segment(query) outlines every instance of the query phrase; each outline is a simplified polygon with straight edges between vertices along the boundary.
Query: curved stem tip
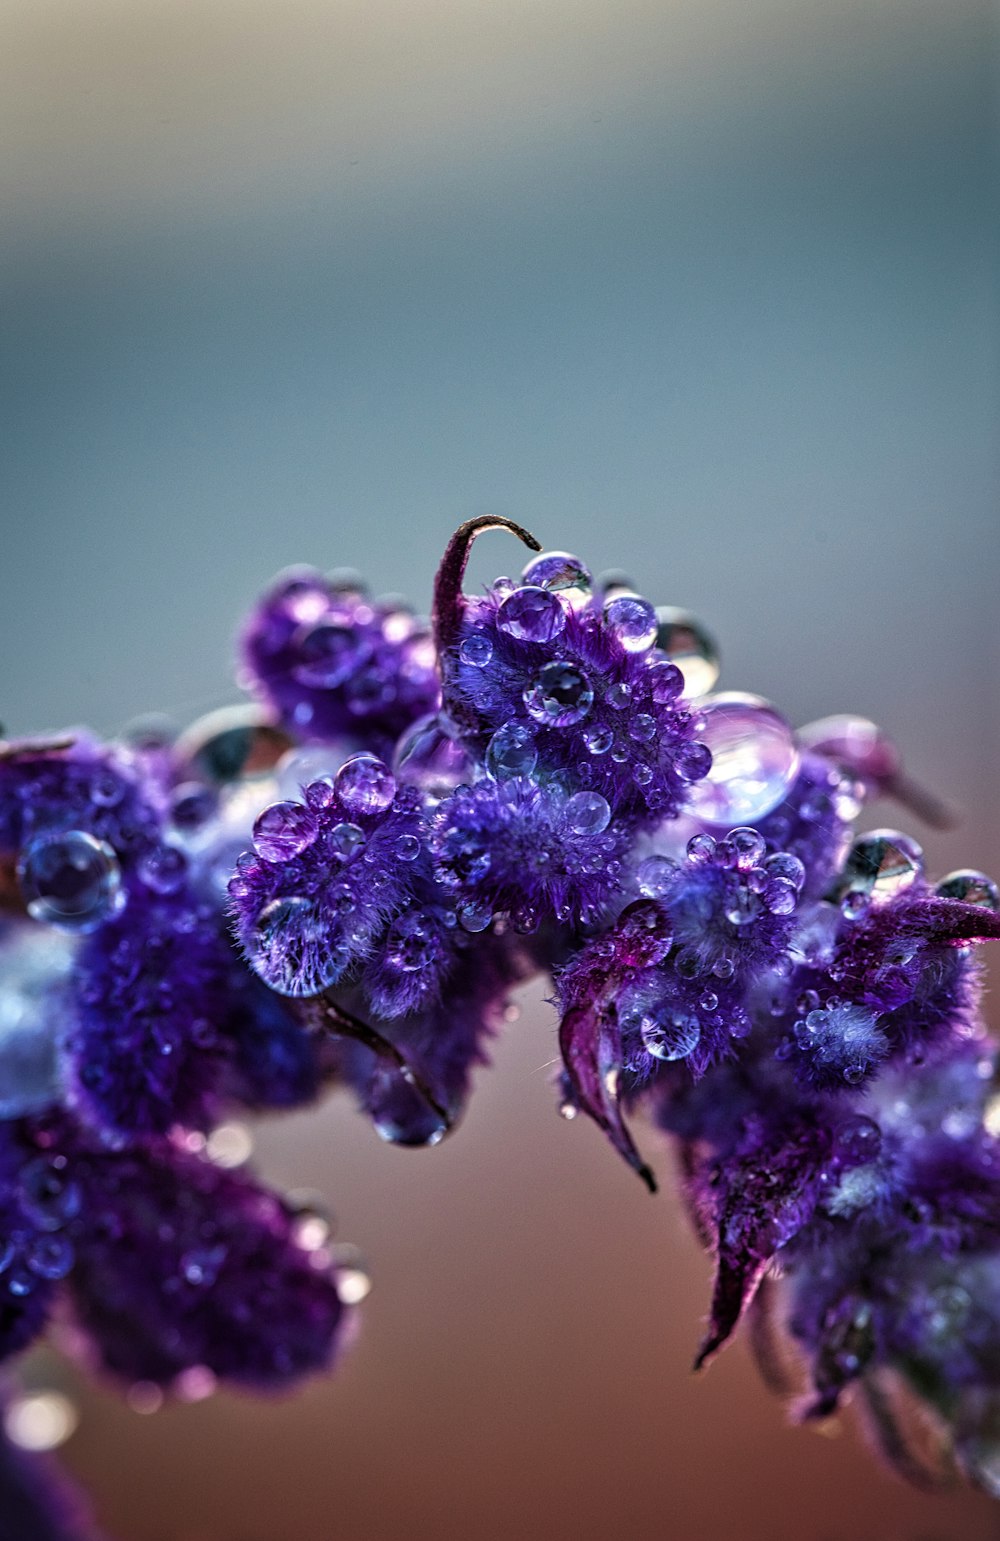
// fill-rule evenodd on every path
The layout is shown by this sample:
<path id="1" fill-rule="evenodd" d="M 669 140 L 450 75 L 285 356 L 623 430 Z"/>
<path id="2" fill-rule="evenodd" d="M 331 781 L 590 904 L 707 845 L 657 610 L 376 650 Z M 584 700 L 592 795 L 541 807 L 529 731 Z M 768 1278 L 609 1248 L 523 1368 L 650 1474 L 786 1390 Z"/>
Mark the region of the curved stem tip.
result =
<path id="1" fill-rule="evenodd" d="M 435 582 L 432 615 L 433 632 L 439 658 L 443 658 L 446 650 L 457 642 L 464 613 L 462 585 L 473 542 L 480 534 L 493 530 L 504 530 L 515 535 L 532 551 L 541 551 L 541 545 L 531 533 L 510 519 L 496 515 L 484 515 L 466 521 L 456 530 L 448 544 L 438 570 Z"/>

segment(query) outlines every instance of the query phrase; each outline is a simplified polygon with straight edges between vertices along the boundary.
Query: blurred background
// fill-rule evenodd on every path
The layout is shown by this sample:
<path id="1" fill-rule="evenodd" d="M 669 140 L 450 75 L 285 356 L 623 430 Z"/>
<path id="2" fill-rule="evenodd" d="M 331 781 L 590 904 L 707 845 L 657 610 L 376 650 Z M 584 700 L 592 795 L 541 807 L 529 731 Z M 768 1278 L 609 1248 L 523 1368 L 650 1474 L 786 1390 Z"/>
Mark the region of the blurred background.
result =
<path id="1" fill-rule="evenodd" d="M 0 718 L 15 734 L 85 721 L 106 732 L 153 708 L 184 722 L 229 699 L 234 624 L 273 571 L 294 561 L 361 566 L 377 591 L 402 590 L 426 607 L 436 558 L 455 523 L 475 512 L 503 511 L 597 567 L 624 567 L 652 599 L 694 608 L 720 637 L 724 687 L 757 690 L 801 722 L 844 709 L 875 717 L 900 742 L 913 773 L 964 806 L 962 827 L 924 842 L 936 872 L 968 864 L 1000 873 L 997 591 L 1000 567 L 994 15 L 981 0 L 234 0 L 4 0 L 0 75 L 4 579 L 0 632 Z M 973 1495 L 927 1499 L 874 1468 L 849 1420 L 833 1439 L 789 1427 L 737 1344 L 702 1378 L 689 1375 L 710 1275 L 671 1197 L 650 1200 L 591 1128 L 558 1120 L 551 1085 L 556 1026 L 540 987 L 528 991 L 458 1134 L 433 1152 L 385 1149 L 346 1101 L 255 1131 L 259 1164 L 276 1182 L 322 1190 L 375 1279 L 358 1340 L 337 1376 L 281 1403 L 226 1396 L 143 1416 L 43 1355 L 26 1366 L 30 1384 L 63 1391 L 80 1413 L 62 1452 L 117 1541 L 495 1541 L 514 1535 L 558 1541 L 985 1541 L 1000 1534 L 996 1507 Z M 497 534 L 476 550 L 474 583 L 520 566 L 521 553 Z M 916 826 L 889 806 L 872 823 Z"/>

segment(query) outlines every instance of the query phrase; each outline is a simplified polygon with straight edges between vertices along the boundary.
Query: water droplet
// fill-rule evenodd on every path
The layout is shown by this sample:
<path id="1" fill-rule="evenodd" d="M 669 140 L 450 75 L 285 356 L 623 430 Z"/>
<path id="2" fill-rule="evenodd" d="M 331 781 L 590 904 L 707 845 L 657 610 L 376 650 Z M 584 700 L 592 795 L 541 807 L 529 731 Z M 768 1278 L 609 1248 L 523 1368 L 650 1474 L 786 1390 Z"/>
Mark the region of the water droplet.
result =
<path id="1" fill-rule="evenodd" d="M 176 828 L 187 833 L 202 828 L 216 815 L 219 799 L 216 789 L 197 782 L 184 782 L 171 793 L 170 818 Z"/>
<path id="2" fill-rule="evenodd" d="M 782 801 L 798 769 L 799 753 L 790 726 L 768 702 L 752 695 L 731 693 L 708 698 L 701 706 L 704 722 L 700 737 L 712 755 L 710 768 L 689 795 L 689 811 L 707 823 L 727 826 L 750 823 L 764 816 Z"/>
<path id="3" fill-rule="evenodd" d="M 458 920 L 463 929 L 472 933 L 478 933 L 487 929 L 493 920 L 493 912 L 490 906 L 484 903 L 476 903 L 471 901 L 461 905 L 458 910 Z"/>
<path id="4" fill-rule="evenodd" d="M 317 994 L 339 978 L 346 964 L 346 956 L 342 949 L 330 943 L 326 927 L 310 900 L 298 895 L 273 900 L 265 906 L 258 917 L 248 954 L 251 966 L 277 993 L 293 997 Z"/>
<path id="5" fill-rule="evenodd" d="M 497 627 L 508 635 L 518 640 L 535 643 L 548 643 L 563 631 L 566 623 L 566 611 L 558 598 L 546 588 L 533 585 L 516 589 L 504 599 L 497 613 Z"/>
<path id="6" fill-rule="evenodd" d="M 57 1231 L 80 1212 L 81 1196 L 78 1185 L 67 1175 L 65 1158 L 40 1156 L 29 1161 L 21 1171 L 19 1178 L 21 1203 L 25 1213 L 38 1228 L 47 1231 Z"/>
<path id="7" fill-rule="evenodd" d="M 403 972 L 416 972 L 432 961 L 437 950 L 438 940 L 436 929 L 427 915 L 420 911 L 411 911 L 401 915 L 394 920 L 388 931 L 385 944 L 385 953 L 388 963 Z"/>
<path id="8" fill-rule="evenodd" d="M 298 802 L 286 801 L 271 804 L 260 813 L 254 823 L 252 840 L 257 854 L 266 861 L 280 863 L 294 859 L 311 845 L 316 838 L 318 826 L 312 810 Z"/>
<path id="9" fill-rule="evenodd" d="M 267 721 L 262 708 L 255 705 L 221 708 L 194 722 L 177 741 L 175 751 L 179 764 L 189 767 L 191 778 L 219 786 L 270 772 L 293 746 L 292 740 L 284 730 Z"/>
<path id="10" fill-rule="evenodd" d="M 638 653 L 648 650 L 655 642 L 657 631 L 657 621 L 655 609 L 648 601 L 636 595 L 620 594 L 607 600 L 604 605 L 603 616 L 604 625 L 627 652 Z"/>
<path id="11" fill-rule="evenodd" d="M 335 776 L 335 788 L 340 801 L 349 812 L 355 815 L 381 813 L 391 806 L 396 790 L 395 780 L 387 765 L 373 754 L 359 754 L 346 761 Z"/>
<path id="12" fill-rule="evenodd" d="M 475 762 L 459 738 L 457 730 L 443 714 L 429 714 L 418 719 L 400 738 L 393 759 L 393 769 L 400 786 L 415 786 L 430 798 L 439 800 L 445 797 L 458 785 L 472 781 L 475 776 Z"/>
<path id="13" fill-rule="evenodd" d="M 779 852 L 765 859 L 764 866 L 768 877 L 772 879 L 781 879 L 791 883 L 796 890 L 801 890 L 806 876 L 804 864 L 796 857 L 786 852 Z"/>
<path id="14" fill-rule="evenodd" d="M 619 681 L 609 687 L 605 695 L 606 704 L 615 711 L 623 711 L 630 705 L 633 693 L 630 685 L 624 681 Z"/>
<path id="15" fill-rule="evenodd" d="M 798 890 L 794 884 L 783 878 L 768 879 L 761 891 L 761 896 L 769 912 L 775 915 L 789 915 L 795 910 L 798 899 Z"/>
<path id="16" fill-rule="evenodd" d="M 335 859 L 347 861 L 365 845 L 365 836 L 363 830 L 357 825 L 351 822 L 341 822 L 336 824 L 326 837 L 326 848 Z"/>
<path id="17" fill-rule="evenodd" d="M 489 637 L 483 632 L 473 632 L 464 638 L 459 649 L 461 661 L 467 665 L 482 668 L 489 664 L 493 655 L 493 644 Z"/>
<path id="18" fill-rule="evenodd" d="M 530 560 L 523 570 L 522 581 L 526 584 L 564 593 L 573 600 L 578 597 L 582 600 L 588 596 L 592 586 L 592 576 L 590 571 L 578 557 L 562 551 L 542 552 Z"/>
<path id="19" fill-rule="evenodd" d="M 726 842 L 733 852 L 737 869 L 748 873 L 764 859 L 766 852 L 766 842 L 755 828 L 739 827 L 730 831 L 726 838 Z"/>
<path id="20" fill-rule="evenodd" d="M 34 1237 L 26 1247 L 26 1262 L 29 1269 L 40 1278 L 54 1280 L 65 1278 L 71 1271 L 75 1258 L 73 1245 L 66 1236 L 56 1233 L 49 1233 Z"/>
<path id="21" fill-rule="evenodd" d="M 674 767 L 678 775 L 687 782 L 699 781 L 706 777 L 712 765 L 712 755 L 707 745 L 701 742 L 696 741 L 681 746 L 674 758 Z"/>
<path id="22" fill-rule="evenodd" d="M 420 855 L 421 843 L 417 836 L 410 834 L 400 834 L 395 841 L 393 849 L 400 860 L 408 862 L 414 861 Z"/>
<path id="23" fill-rule="evenodd" d="M 46 922 L 66 931 L 90 931 L 120 911 L 126 898 L 121 882 L 120 866 L 111 845 L 83 831 L 40 834 L 26 846 L 18 865 L 18 876 L 29 914 L 36 920 Z"/>
<path id="24" fill-rule="evenodd" d="M 102 807 L 113 807 L 121 803 L 125 794 L 125 784 L 122 778 L 109 766 L 97 768 L 92 777 L 90 784 L 90 795 L 93 802 Z"/>
<path id="25" fill-rule="evenodd" d="M 687 856 L 691 861 L 700 863 L 712 861 L 716 852 L 716 840 L 711 836 L 703 833 L 692 836 L 686 847 Z"/>
<path id="26" fill-rule="evenodd" d="M 436 1146 L 447 1132 L 447 1125 L 440 1112 L 435 1109 L 410 1078 L 398 1069 L 380 1066 L 373 1075 L 368 1101 L 373 1124 L 380 1137 L 387 1142 L 410 1147 Z"/>
<path id="27" fill-rule="evenodd" d="M 491 776 L 498 781 L 514 777 L 531 775 L 537 763 L 538 755 L 530 729 L 524 725 L 514 722 L 507 722 L 493 734 L 486 751 L 486 767 Z"/>
<path id="28" fill-rule="evenodd" d="M 614 742 L 613 731 L 605 726 L 595 725 L 584 730 L 583 737 L 589 753 L 594 756 L 601 756 L 610 750 Z"/>
<path id="29" fill-rule="evenodd" d="M 557 660 L 544 665 L 523 692 L 523 699 L 529 712 L 537 721 L 553 727 L 566 727 L 581 721 L 589 712 L 595 696 L 586 673 L 573 663 Z"/>
<path id="30" fill-rule="evenodd" d="M 295 660 L 291 672 L 299 682 L 309 687 L 324 689 L 333 689 L 345 682 L 357 668 L 370 650 L 352 627 L 324 619 L 315 625 L 303 627 L 292 639 L 291 646 Z"/>
<path id="31" fill-rule="evenodd" d="M 671 1000 L 664 992 L 664 982 L 654 976 L 626 986 L 618 997 L 617 1014 L 623 1033 L 637 1032 L 647 1052 L 660 1060 L 676 1060 L 685 1058 L 697 1047 L 702 1032 L 697 1016 Z"/>
<path id="32" fill-rule="evenodd" d="M 188 872 L 188 861 L 184 852 L 177 847 L 166 845 L 158 845 L 144 855 L 139 863 L 138 871 L 142 882 L 153 891 L 163 895 L 175 892 L 183 886 Z"/>
<path id="33" fill-rule="evenodd" d="M 870 904 L 883 905 L 912 885 L 923 869 L 923 856 L 920 847 L 909 837 L 893 830 L 878 830 L 859 837 L 852 846 L 846 861 L 840 886 L 842 910 L 856 919 Z"/>
<path id="34" fill-rule="evenodd" d="M 716 646 L 700 622 L 687 611 L 668 606 L 659 606 L 656 612 L 658 624 L 656 646 L 682 671 L 684 696 L 690 699 L 706 695 L 714 686 L 719 676 L 719 660 Z"/>
<path id="35" fill-rule="evenodd" d="M 677 874 L 677 864 L 669 858 L 656 854 L 643 860 L 635 871 L 640 892 L 643 896 L 653 899 L 661 899 L 669 893 Z"/>
<path id="36" fill-rule="evenodd" d="M 605 830 L 610 822 L 611 810 L 607 799 L 600 794 L 592 791 L 581 791 L 571 796 L 565 805 L 564 816 L 567 824 L 575 833 L 586 836 L 599 834 Z"/>
<path id="37" fill-rule="evenodd" d="M 685 681 L 683 674 L 675 664 L 660 659 L 649 664 L 646 680 L 653 702 L 662 705 L 668 705 L 676 700 L 683 693 Z"/>
<path id="38" fill-rule="evenodd" d="M 970 869 L 960 869 L 948 875 L 937 884 L 935 892 L 938 896 L 984 907 L 995 911 L 1000 910 L 1000 887 L 984 873 Z"/>

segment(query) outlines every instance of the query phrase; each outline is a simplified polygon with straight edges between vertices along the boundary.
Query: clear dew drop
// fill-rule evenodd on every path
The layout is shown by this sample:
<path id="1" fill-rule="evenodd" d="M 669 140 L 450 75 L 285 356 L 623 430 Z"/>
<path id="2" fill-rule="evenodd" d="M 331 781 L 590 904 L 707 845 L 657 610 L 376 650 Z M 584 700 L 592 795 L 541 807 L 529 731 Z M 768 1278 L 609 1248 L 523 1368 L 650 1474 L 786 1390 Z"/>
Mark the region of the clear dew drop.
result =
<path id="1" fill-rule="evenodd" d="M 590 836 L 602 833 L 608 826 L 611 816 L 610 806 L 604 795 L 591 791 L 581 791 L 572 795 L 566 803 L 563 815 L 569 828 L 579 835 Z"/>
<path id="2" fill-rule="evenodd" d="M 857 918 L 871 906 L 881 906 L 912 885 L 923 870 L 923 854 L 917 843 L 905 835 L 893 830 L 878 830 L 862 836 L 855 841 L 848 854 L 840 886 L 842 911 L 850 918 Z"/>
<path id="3" fill-rule="evenodd" d="M 264 906 L 258 917 L 248 949 L 249 962 L 254 969 L 276 993 L 292 997 L 313 995 L 337 981 L 345 966 L 346 956 L 341 948 L 331 945 L 324 926 L 311 901 L 301 895 L 275 899 Z"/>
<path id="4" fill-rule="evenodd" d="M 470 901 L 461 905 L 458 910 L 458 922 L 465 931 L 472 933 L 478 933 L 488 929 L 493 919 L 493 909 L 487 904 Z"/>
<path id="5" fill-rule="evenodd" d="M 523 724 L 508 721 L 493 734 L 486 751 L 486 767 L 491 776 L 498 781 L 520 776 L 530 776 L 537 765 L 538 755 L 531 730 Z"/>
<path id="6" fill-rule="evenodd" d="M 590 711 L 595 694 L 586 673 L 576 665 L 567 661 L 557 660 L 544 664 L 523 692 L 523 699 L 529 713 L 537 722 L 554 727 L 567 727 L 580 722 Z"/>
<path id="7" fill-rule="evenodd" d="M 938 896 L 980 906 L 996 911 L 1000 911 L 1000 887 L 984 873 L 970 869 L 960 869 L 949 874 L 937 884 L 935 892 Z"/>
<path id="8" fill-rule="evenodd" d="M 369 651 L 354 628 L 331 620 L 322 620 L 314 625 L 302 627 L 292 640 L 291 646 L 295 657 L 291 672 L 300 683 L 312 688 L 333 689 L 345 682 L 358 667 Z"/>
<path id="9" fill-rule="evenodd" d="M 368 1099 L 369 1109 L 376 1132 L 385 1142 L 410 1147 L 425 1147 L 438 1145 L 447 1132 L 447 1125 L 441 1114 L 403 1071 L 394 1067 L 381 1066 L 374 1072 Z"/>
<path id="10" fill-rule="evenodd" d="M 699 738 L 711 753 L 711 765 L 689 794 L 688 808 L 695 817 L 716 826 L 746 825 L 763 817 L 782 801 L 798 770 L 799 752 L 790 724 L 767 702 L 750 694 L 729 693 L 707 698 L 700 707 L 704 722 Z"/>
<path id="11" fill-rule="evenodd" d="M 594 725 L 585 729 L 583 734 L 584 742 L 588 751 L 592 756 L 597 757 L 604 755 L 611 749 L 614 743 L 614 735 L 611 729 L 602 725 Z"/>
<path id="12" fill-rule="evenodd" d="M 396 789 L 395 778 L 385 763 L 374 755 L 365 753 L 354 756 L 342 765 L 335 778 L 335 789 L 343 806 L 353 815 L 382 813 L 392 805 Z"/>
<path id="13" fill-rule="evenodd" d="M 119 912 L 126 902 L 119 864 L 114 851 L 108 843 L 80 830 L 40 834 L 26 845 L 18 865 L 18 876 L 29 914 L 34 918 L 68 932 L 84 932 L 92 930 Z"/>
<path id="14" fill-rule="evenodd" d="M 468 665 L 478 668 L 485 668 L 490 662 L 493 655 L 493 645 L 491 639 L 484 632 L 472 632 L 463 639 L 459 649 L 459 655 L 462 662 Z"/>
<path id="15" fill-rule="evenodd" d="M 145 886 L 156 893 L 164 895 L 176 892 L 184 885 L 188 874 L 189 864 L 186 854 L 177 846 L 159 845 L 144 854 L 138 865 L 138 874 Z"/>
<path id="16" fill-rule="evenodd" d="M 439 800 L 447 796 L 456 786 L 474 780 L 476 768 L 474 760 L 459 739 L 457 731 L 444 714 L 429 714 L 418 719 L 400 738 L 393 759 L 393 770 L 399 785 L 416 787 L 430 798 Z"/>
<path id="17" fill-rule="evenodd" d="M 661 899 L 669 893 L 678 871 L 677 864 L 669 858 L 659 855 L 652 855 L 641 862 L 636 870 L 636 877 L 640 893 L 645 897 L 652 899 Z"/>
<path id="18" fill-rule="evenodd" d="M 655 609 L 649 602 L 637 595 L 623 594 L 609 598 L 605 603 L 603 613 L 603 624 L 626 651 L 633 653 L 645 652 L 654 645 L 657 632 L 657 621 Z"/>
<path id="19" fill-rule="evenodd" d="M 699 620 L 688 612 L 674 607 L 661 606 L 657 608 L 657 627 L 656 646 L 682 672 L 682 694 L 689 699 L 700 697 L 712 690 L 719 676 L 720 668 L 718 652 L 714 642 Z"/>
<path id="20" fill-rule="evenodd" d="M 314 813 L 302 803 L 287 801 L 272 804 L 262 810 L 254 822 L 252 839 L 255 851 L 263 860 L 278 863 L 292 860 L 314 843 L 318 827 Z"/>
<path id="21" fill-rule="evenodd" d="M 516 640 L 534 643 L 547 643 L 563 632 L 566 622 L 566 611 L 558 598 L 547 589 L 536 585 L 517 588 L 502 601 L 497 613 L 497 625 L 500 630 Z"/>
<path id="22" fill-rule="evenodd" d="M 572 602 L 585 599 L 592 589 L 592 573 L 577 556 L 561 551 L 542 552 L 530 560 L 522 572 L 522 583 L 564 593 Z"/>

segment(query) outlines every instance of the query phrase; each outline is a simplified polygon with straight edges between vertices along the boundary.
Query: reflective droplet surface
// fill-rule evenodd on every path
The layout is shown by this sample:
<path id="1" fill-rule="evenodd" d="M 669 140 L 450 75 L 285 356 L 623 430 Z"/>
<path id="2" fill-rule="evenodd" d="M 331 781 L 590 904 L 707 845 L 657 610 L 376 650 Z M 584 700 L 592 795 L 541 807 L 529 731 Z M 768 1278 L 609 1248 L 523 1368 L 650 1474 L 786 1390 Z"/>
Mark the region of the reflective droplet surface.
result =
<path id="1" fill-rule="evenodd" d="M 388 962 L 403 972 L 414 972 L 422 968 L 432 959 L 437 947 L 437 938 L 434 926 L 422 912 L 412 911 L 399 916 L 390 926 L 385 943 L 385 954 Z"/>
<path id="2" fill-rule="evenodd" d="M 683 1059 L 692 1053 L 700 1041 L 701 1027 L 697 1015 L 666 997 L 660 982 L 640 981 L 624 989 L 618 999 L 617 1012 L 623 1032 L 630 1033 L 637 1032 L 646 1051 L 655 1058 L 667 1061 Z"/>
<path id="3" fill-rule="evenodd" d="M 636 870 L 636 877 L 640 893 L 645 897 L 653 899 L 661 899 L 668 893 L 678 872 L 677 864 L 669 858 L 659 855 L 653 855 L 642 861 Z"/>
<path id="4" fill-rule="evenodd" d="M 537 586 L 526 586 L 515 590 L 502 602 L 497 613 L 497 627 L 516 640 L 537 643 L 547 643 L 563 632 L 566 622 L 566 612 L 558 598 L 547 589 Z"/>
<path id="5" fill-rule="evenodd" d="M 638 653 L 648 650 L 655 642 L 657 631 L 657 621 L 655 609 L 648 601 L 636 595 L 622 594 L 606 600 L 603 612 L 603 621 L 606 628 L 627 652 Z"/>
<path id="6" fill-rule="evenodd" d="M 158 845 L 144 855 L 138 865 L 139 876 L 146 887 L 159 894 L 168 894 L 178 891 L 183 885 L 187 877 L 189 864 L 186 854 L 176 846 Z"/>
<path id="7" fill-rule="evenodd" d="M 476 771 L 475 761 L 460 740 L 456 729 L 443 714 L 429 714 L 417 720 L 400 738 L 393 757 L 393 770 L 399 785 L 416 787 L 432 798 L 440 800 L 457 786 L 474 780 Z"/>
<path id="8" fill-rule="evenodd" d="M 263 908 L 258 917 L 248 954 L 250 964 L 272 989 L 281 994 L 294 997 L 316 994 L 339 979 L 346 962 L 344 949 L 330 944 L 326 929 L 310 900 L 297 895 L 273 900 Z"/>
<path id="9" fill-rule="evenodd" d="M 583 738 L 588 751 L 592 755 L 596 757 L 605 754 L 612 748 L 614 741 L 614 735 L 612 730 L 606 726 L 594 725 L 584 730 Z"/>
<path id="10" fill-rule="evenodd" d="M 948 875 L 937 884 L 935 892 L 940 897 L 958 900 L 965 903 L 974 904 L 996 911 L 1000 910 L 1000 887 L 984 873 L 970 869 L 960 869 Z"/>
<path id="11" fill-rule="evenodd" d="M 262 775 L 270 772 L 294 744 L 285 731 L 268 722 L 262 709 L 255 705 L 222 708 L 198 720 L 178 739 L 175 749 L 179 764 L 187 767 L 191 778 L 217 785 L 227 784 L 243 777 Z"/>
<path id="12" fill-rule="evenodd" d="M 473 632 L 464 638 L 460 646 L 459 653 L 462 663 L 479 668 L 484 668 L 491 661 L 493 654 L 493 644 L 489 637 L 484 632 Z"/>
<path id="13" fill-rule="evenodd" d="M 493 920 L 493 910 L 487 903 L 476 903 L 471 901 L 461 905 L 458 911 L 458 921 L 462 928 L 471 933 L 478 933 L 487 929 Z"/>
<path id="14" fill-rule="evenodd" d="M 842 910 L 850 918 L 858 918 L 870 905 L 881 906 L 912 885 L 923 869 L 923 853 L 915 841 L 898 831 L 879 830 L 859 837 L 853 844 L 846 860 L 840 888 Z"/>
<path id="15" fill-rule="evenodd" d="M 568 592 L 572 596 L 586 597 L 592 586 L 592 576 L 590 571 L 578 557 L 567 552 L 552 551 L 541 553 L 530 560 L 523 570 L 522 582 L 527 585 L 538 586 L 555 591 Z"/>
<path id="16" fill-rule="evenodd" d="M 697 618 L 684 610 L 668 606 L 659 606 L 656 611 L 657 625 L 656 645 L 681 671 L 683 678 L 683 695 L 689 699 L 703 696 L 713 689 L 720 672 L 718 652 L 713 640 Z"/>
<path id="17" fill-rule="evenodd" d="M 689 794 L 688 810 L 697 818 L 714 825 L 751 824 L 768 813 L 782 801 L 797 772 L 800 754 L 790 725 L 768 702 L 749 694 L 729 693 L 707 698 L 700 708 L 705 723 L 698 736 L 711 753 L 711 765 Z"/>
<path id="18" fill-rule="evenodd" d="M 345 682 L 358 667 L 368 652 L 367 646 L 362 646 L 357 632 L 352 627 L 325 620 L 313 625 L 302 628 L 291 641 L 296 660 L 292 672 L 299 682 L 314 688 L 333 689 Z"/>
<path id="19" fill-rule="evenodd" d="M 287 801 L 271 804 L 260 813 L 254 823 L 252 840 L 257 854 L 266 861 L 278 863 L 292 860 L 314 842 L 318 827 L 314 813 L 302 803 Z"/>
<path id="20" fill-rule="evenodd" d="M 486 767 L 491 776 L 497 781 L 519 776 L 530 776 L 537 765 L 538 754 L 531 731 L 526 725 L 508 721 L 493 734 L 486 751 Z"/>
<path id="21" fill-rule="evenodd" d="M 396 785 L 394 777 L 386 764 L 373 754 L 359 754 L 346 761 L 335 776 L 335 788 L 342 805 L 354 815 L 382 813 L 389 808 L 395 795 Z"/>
<path id="22" fill-rule="evenodd" d="M 566 727 L 581 721 L 589 713 L 595 695 L 586 673 L 572 662 L 557 660 L 544 665 L 523 692 L 523 700 L 531 716 L 541 723 L 555 727 Z"/>
<path id="23" fill-rule="evenodd" d="M 604 796 L 596 792 L 584 790 L 573 795 L 568 799 L 564 811 L 564 815 L 567 825 L 576 833 L 582 835 L 595 835 L 603 832 L 609 825 L 611 814 L 610 805 Z"/>
<path id="24" fill-rule="evenodd" d="M 82 830 L 39 835 L 26 846 L 18 865 L 18 877 L 29 914 L 35 919 L 54 925 L 65 931 L 82 932 L 92 930 L 120 911 L 125 902 L 118 859 L 110 845 Z"/>
<path id="25" fill-rule="evenodd" d="M 446 1121 L 405 1073 L 396 1068 L 380 1067 L 374 1073 L 369 1094 L 369 1107 L 374 1127 L 385 1142 L 411 1147 L 424 1147 L 438 1145 L 448 1130 Z"/>

